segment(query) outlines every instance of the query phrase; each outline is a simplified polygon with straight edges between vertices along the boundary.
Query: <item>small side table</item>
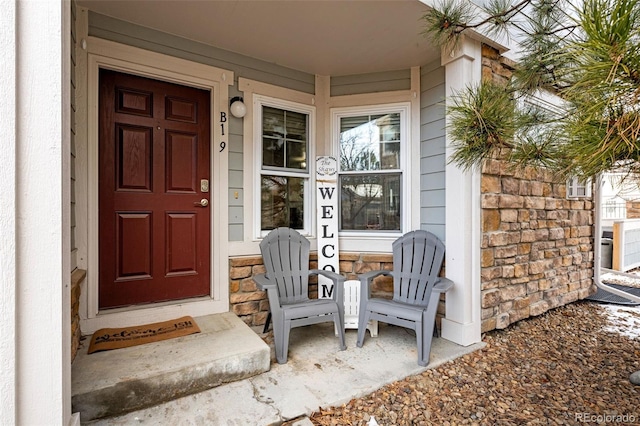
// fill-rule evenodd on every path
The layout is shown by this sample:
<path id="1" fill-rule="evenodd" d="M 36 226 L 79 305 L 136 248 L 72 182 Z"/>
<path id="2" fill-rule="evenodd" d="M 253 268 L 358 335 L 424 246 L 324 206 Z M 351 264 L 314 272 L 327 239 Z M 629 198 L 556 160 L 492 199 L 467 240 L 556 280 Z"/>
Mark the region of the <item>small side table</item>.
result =
<path id="1" fill-rule="evenodd" d="M 348 280 L 344 282 L 344 300 L 345 310 L 344 314 L 345 329 L 357 329 L 358 325 L 360 301 L 360 280 Z M 378 334 L 378 320 L 370 320 L 368 323 L 366 328 L 370 331 L 371 337 L 376 337 Z"/>

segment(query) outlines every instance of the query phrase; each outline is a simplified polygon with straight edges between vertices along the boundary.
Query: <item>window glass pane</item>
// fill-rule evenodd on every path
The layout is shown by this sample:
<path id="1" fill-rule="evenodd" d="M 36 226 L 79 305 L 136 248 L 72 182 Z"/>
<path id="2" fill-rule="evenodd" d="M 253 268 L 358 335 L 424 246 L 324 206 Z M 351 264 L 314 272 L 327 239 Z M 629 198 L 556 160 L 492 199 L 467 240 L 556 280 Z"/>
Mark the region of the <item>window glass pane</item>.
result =
<path id="1" fill-rule="evenodd" d="M 567 180 L 566 185 L 566 196 L 569 198 L 582 198 L 591 196 L 591 184 L 589 180 L 585 181 L 580 180 L 576 177 Z"/>
<path id="2" fill-rule="evenodd" d="M 291 141 L 287 141 L 286 145 L 287 147 L 287 168 L 306 169 L 306 143 L 302 142 Z"/>
<path id="3" fill-rule="evenodd" d="M 285 147 L 283 139 L 277 139 L 265 137 L 263 139 L 262 157 L 263 159 L 263 165 L 269 166 L 280 167 L 285 167 Z"/>
<path id="4" fill-rule="evenodd" d="M 284 111 L 279 109 L 263 106 L 262 121 L 263 135 L 272 137 L 277 138 L 284 138 L 285 134 L 284 119 Z"/>
<path id="5" fill-rule="evenodd" d="M 307 115 L 302 113 L 293 112 L 270 107 L 263 106 L 262 132 L 263 140 L 262 157 L 264 166 L 307 170 L 307 161 L 306 157 L 307 149 Z"/>
<path id="6" fill-rule="evenodd" d="M 304 229 L 304 217 L 303 213 L 304 201 L 304 183 L 305 179 L 292 177 L 281 176 L 263 175 L 261 179 L 261 230 L 270 230 L 282 226 L 297 229 Z"/>
<path id="7" fill-rule="evenodd" d="M 262 151 L 263 165 L 278 167 L 284 167 L 285 163 L 284 161 L 285 155 L 284 137 L 285 133 L 284 126 L 284 111 L 278 109 L 267 107 L 263 107 L 262 122 L 263 146 Z"/>
<path id="8" fill-rule="evenodd" d="M 385 169 L 399 169 L 400 161 L 400 113 L 350 117 L 340 118 L 340 171 L 361 171 Z"/>
<path id="9" fill-rule="evenodd" d="M 377 136 L 375 126 L 372 124 L 370 116 L 362 116 L 358 117 L 345 117 L 341 118 L 340 147 L 340 169 L 343 171 L 359 171 L 379 169 L 379 160 L 377 156 Z"/>
<path id="10" fill-rule="evenodd" d="M 400 149 L 400 142 L 390 142 L 388 143 L 382 143 L 380 148 L 381 166 L 382 169 L 399 169 Z"/>
<path id="11" fill-rule="evenodd" d="M 286 118 L 286 138 L 301 141 L 307 141 L 307 117 L 305 114 L 288 111 L 285 112 Z"/>
<path id="12" fill-rule="evenodd" d="M 341 230 L 400 230 L 400 191 L 401 173 L 365 175 L 344 175 L 340 177 L 341 203 L 340 211 Z"/>

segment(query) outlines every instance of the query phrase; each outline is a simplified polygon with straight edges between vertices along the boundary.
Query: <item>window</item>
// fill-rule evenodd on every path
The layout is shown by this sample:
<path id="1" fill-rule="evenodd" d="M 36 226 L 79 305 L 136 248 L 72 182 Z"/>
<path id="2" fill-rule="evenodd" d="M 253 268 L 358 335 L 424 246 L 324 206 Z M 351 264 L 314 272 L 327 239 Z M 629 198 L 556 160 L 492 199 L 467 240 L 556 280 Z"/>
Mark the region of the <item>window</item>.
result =
<path id="1" fill-rule="evenodd" d="M 566 192 L 567 198 L 587 198 L 591 197 L 591 180 L 583 181 L 579 180 L 579 179 L 575 177 L 568 180 L 566 184 Z"/>
<path id="2" fill-rule="evenodd" d="M 407 107 L 379 107 L 360 111 L 353 110 L 335 113 L 335 120 L 338 131 L 340 209 L 339 224 L 341 231 L 398 232 L 402 231 L 404 205 L 407 201 L 403 195 L 407 173 L 405 169 L 408 141 L 408 132 L 406 125 Z"/>
<path id="3" fill-rule="evenodd" d="M 266 99 L 259 99 L 257 119 L 260 127 L 260 176 L 260 229 L 262 234 L 281 226 L 294 228 L 308 234 L 311 227 L 310 223 L 309 156 L 310 110 L 295 110 L 294 105 L 281 105 L 276 101 L 270 102 Z"/>

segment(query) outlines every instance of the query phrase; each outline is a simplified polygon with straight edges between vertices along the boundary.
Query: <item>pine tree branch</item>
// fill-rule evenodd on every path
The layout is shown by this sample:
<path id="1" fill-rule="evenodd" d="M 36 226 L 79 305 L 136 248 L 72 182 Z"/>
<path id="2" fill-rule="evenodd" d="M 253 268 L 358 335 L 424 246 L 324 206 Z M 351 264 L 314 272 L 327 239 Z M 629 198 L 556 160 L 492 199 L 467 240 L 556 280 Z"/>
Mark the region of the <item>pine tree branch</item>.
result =
<path id="1" fill-rule="evenodd" d="M 523 0 L 515 6 L 513 6 L 509 9 L 497 14 L 494 14 L 479 22 L 475 24 L 456 24 L 463 29 L 458 32 L 460 33 L 466 29 L 474 29 L 478 28 L 495 20 L 498 18 L 504 18 L 508 16 L 507 20 L 510 19 L 518 13 L 534 0 Z"/>

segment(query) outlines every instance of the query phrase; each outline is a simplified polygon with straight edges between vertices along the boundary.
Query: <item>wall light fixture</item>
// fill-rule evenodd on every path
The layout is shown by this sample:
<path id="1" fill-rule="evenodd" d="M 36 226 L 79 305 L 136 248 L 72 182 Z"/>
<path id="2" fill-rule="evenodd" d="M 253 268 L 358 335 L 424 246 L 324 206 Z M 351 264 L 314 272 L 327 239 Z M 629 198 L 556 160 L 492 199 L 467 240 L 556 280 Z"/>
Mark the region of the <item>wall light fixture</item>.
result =
<path id="1" fill-rule="evenodd" d="M 233 97 L 230 101 L 230 112 L 233 116 L 237 118 L 241 118 L 245 116 L 247 111 L 247 110 L 242 97 Z"/>

